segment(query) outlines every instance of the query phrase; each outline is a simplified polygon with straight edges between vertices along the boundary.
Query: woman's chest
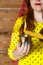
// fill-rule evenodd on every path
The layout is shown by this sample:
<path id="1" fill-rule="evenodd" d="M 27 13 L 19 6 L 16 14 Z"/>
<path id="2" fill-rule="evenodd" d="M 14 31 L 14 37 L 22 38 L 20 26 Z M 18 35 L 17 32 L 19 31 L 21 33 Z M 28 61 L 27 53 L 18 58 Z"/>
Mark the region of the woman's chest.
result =
<path id="1" fill-rule="evenodd" d="M 35 23 L 35 27 L 33 31 L 33 32 L 38 33 L 43 35 L 43 23 Z M 33 43 L 43 42 L 43 40 L 40 39 L 36 37 L 32 37 L 31 40 Z"/>

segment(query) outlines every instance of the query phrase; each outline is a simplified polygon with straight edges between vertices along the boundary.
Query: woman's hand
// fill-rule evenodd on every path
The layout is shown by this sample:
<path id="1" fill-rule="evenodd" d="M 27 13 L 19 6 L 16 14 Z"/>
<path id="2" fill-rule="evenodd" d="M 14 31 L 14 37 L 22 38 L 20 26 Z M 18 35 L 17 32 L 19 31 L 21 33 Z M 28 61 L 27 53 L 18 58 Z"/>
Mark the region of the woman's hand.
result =
<path id="1" fill-rule="evenodd" d="M 13 52 L 13 56 L 18 60 L 22 58 L 24 56 L 28 54 L 31 46 L 31 44 L 24 44 L 23 42 L 21 46 L 21 41 L 17 46 L 17 47 Z"/>

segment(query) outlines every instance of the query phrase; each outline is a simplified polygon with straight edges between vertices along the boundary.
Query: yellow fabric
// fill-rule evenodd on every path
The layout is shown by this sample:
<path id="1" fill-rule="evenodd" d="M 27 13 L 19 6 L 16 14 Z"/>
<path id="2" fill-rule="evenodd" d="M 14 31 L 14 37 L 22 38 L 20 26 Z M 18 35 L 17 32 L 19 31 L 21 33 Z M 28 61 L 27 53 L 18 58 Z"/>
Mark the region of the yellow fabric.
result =
<path id="1" fill-rule="evenodd" d="M 43 65 L 43 41 L 39 41 L 41 40 L 36 37 L 33 37 L 31 38 L 33 46 L 32 47 L 28 55 L 27 55 L 18 61 L 18 65 Z M 22 24 L 23 24 L 22 17 L 18 18 L 14 26 L 12 33 L 10 45 L 8 49 L 8 54 L 11 59 L 15 60 L 15 58 L 13 56 L 12 52 L 16 47 L 20 39 L 19 37 L 20 33 L 19 31 Z M 39 33 L 43 27 L 43 23 L 36 23 L 35 21 L 34 25 L 35 23 L 35 27 L 33 31 L 37 33 Z"/>
<path id="2" fill-rule="evenodd" d="M 11 59 L 16 60 L 13 55 L 12 52 L 16 47 L 19 41 L 19 37 L 20 33 L 19 31 L 22 24 L 23 23 L 22 20 L 23 17 L 19 17 L 21 18 L 18 18 L 13 28 L 11 38 L 10 44 L 8 50 L 8 54 Z"/>

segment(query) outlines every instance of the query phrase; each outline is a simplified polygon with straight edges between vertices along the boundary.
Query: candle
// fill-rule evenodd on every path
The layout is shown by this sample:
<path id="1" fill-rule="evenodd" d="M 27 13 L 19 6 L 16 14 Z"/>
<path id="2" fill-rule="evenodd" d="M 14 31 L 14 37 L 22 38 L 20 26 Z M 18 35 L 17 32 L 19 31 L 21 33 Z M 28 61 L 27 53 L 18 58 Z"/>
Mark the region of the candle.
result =
<path id="1" fill-rule="evenodd" d="M 23 34 L 25 35 L 21 35 L 21 43 L 29 42 L 28 41 L 28 35 Z"/>

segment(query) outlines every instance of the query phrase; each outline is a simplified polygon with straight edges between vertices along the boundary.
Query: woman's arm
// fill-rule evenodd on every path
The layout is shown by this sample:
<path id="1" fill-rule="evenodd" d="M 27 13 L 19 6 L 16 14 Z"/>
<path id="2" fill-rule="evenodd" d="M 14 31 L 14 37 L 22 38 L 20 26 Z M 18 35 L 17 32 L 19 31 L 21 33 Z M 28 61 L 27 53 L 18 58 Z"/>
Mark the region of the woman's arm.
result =
<path id="1" fill-rule="evenodd" d="M 13 60 L 15 60 L 14 55 L 13 57 L 12 51 L 15 50 L 17 45 L 19 41 L 19 37 L 20 33 L 19 31 L 22 24 L 23 24 L 22 17 L 21 17 L 19 18 L 18 18 L 13 28 L 13 31 L 12 32 L 10 44 L 8 49 L 8 53 L 9 57 Z"/>

